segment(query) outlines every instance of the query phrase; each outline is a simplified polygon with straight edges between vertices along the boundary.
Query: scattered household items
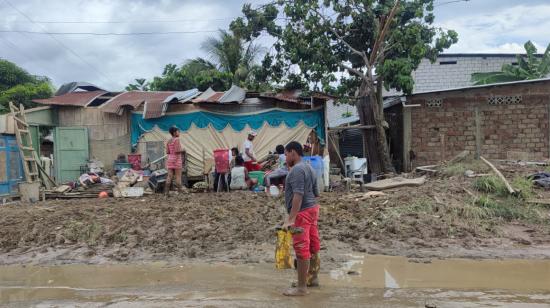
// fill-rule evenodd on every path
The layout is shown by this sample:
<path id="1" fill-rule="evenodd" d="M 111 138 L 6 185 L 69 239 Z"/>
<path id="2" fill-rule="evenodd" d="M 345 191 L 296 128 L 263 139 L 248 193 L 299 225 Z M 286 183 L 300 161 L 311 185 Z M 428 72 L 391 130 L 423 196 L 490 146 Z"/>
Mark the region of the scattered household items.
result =
<path id="1" fill-rule="evenodd" d="M 134 197 L 142 197 L 145 191 L 144 187 L 123 187 L 115 186 L 113 190 L 113 194 L 115 198 Z"/>
<path id="2" fill-rule="evenodd" d="M 158 192 L 162 192 L 163 191 L 167 176 L 168 173 L 166 169 L 160 169 L 153 172 L 152 173 L 148 181 L 148 184 L 152 191 L 156 193 Z"/>
<path id="3" fill-rule="evenodd" d="M 54 188 L 54 189 L 45 191 L 45 197 L 48 199 L 62 199 L 85 198 L 98 198 L 101 192 L 106 192 L 108 196 L 112 196 L 113 185 L 109 184 L 95 183 L 91 185 L 83 186 L 78 182 L 71 183 L 67 183 Z"/>
<path id="4" fill-rule="evenodd" d="M 141 154 L 128 154 L 127 157 L 128 163 L 130 163 L 133 170 L 141 170 Z"/>
<path id="5" fill-rule="evenodd" d="M 533 180 L 533 183 L 538 186 L 544 188 L 550 188 L 550 173 L 546 172 L 538 172 L 540 173 L 536 173 L 529 176 L 528 179 Z"/>
<path id="6" fill-rule="evenodd" d="M 396 177 L 382 180 L 369 183 L 364 186 L 370 190 L 378 191 L 395 188 L 407 186 L 420 186 L 424 184 L 426 180 L 425 176 L 417 178 L 409 179 L 401 177 Z"/>
<path id="7" fill-rule="evenodd" d="M 139 181 L 143 181 L 143 175 L 136 171 L 131 169 L 124 170 L 119 178 L 117 183 L 113 189 L 113 194 L 115 198 L 126 197 L 141 197 L 144 193 L 144 186 L 133 187 Z"/>
<path id="8" fill-rule="evenodd" d="M 104 173 L 104 164 L 100 161 L 96 159 L 92 159 L 87 163 L 88 171 L 89 172 L 101 175 Z"/>

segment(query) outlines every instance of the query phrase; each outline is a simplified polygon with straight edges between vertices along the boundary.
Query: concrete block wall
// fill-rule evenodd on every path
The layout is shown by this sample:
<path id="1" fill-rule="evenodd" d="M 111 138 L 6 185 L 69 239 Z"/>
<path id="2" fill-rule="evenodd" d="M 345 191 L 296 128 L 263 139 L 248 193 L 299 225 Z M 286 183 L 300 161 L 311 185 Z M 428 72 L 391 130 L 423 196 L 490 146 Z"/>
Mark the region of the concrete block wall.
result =
<path id="1" fill-rule="evenodd" d="M 488 56 L 449 56 L 439 57 L 435 63 L 431 63 L 428 59 L 423 59 L 417 70 L 413 71 L 413 77 L 415 81 L 414 93 L 437 90 L 463 87 L 472 86 L 471 74 L 478 72 L 489 72 L 500 71 L 503 64 L 510 64 L 516 62 L 515 55 Z M 456 61 L 456 64 L 450 64 L 442 65 L 441 62 Z"/>
<path id="2" fill-rule="evenodd" d="M 537 84 L 528 84 L 456 91 L 410 96 L 409 104 L 418 104 L 422 106 L 411 108 L 411 149 L 414 153 L 413 166 L 435 164 L 441 161 L 450 159 L 464 150 L 474 153 L 480 149 L 480 154 L 491 159 L 509 159 L 540 160 L 550 158 L 550 82 L 541 82 Z M 488 101 L 491 96 L 521 96 L 521 102 L 516 104 L 491 105 Z M 428 107 L 427 102 L 435 98 L 442 99 L 442 107 Z M 478 114 L 476 123 L 476 111 Z"/>

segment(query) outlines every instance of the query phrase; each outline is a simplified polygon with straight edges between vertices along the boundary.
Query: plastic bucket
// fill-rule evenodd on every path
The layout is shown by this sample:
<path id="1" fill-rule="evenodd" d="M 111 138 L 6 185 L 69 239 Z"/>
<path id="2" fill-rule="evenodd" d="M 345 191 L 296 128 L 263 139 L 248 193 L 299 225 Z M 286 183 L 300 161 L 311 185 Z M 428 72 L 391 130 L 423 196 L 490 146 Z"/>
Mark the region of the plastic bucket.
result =
<path id="1" fill-rule="evenodd" d="M 263 171 L 253 171 L 249 172 L 249 177 L 252 179 L 256 179 L 258 180 L 258 184 L 255 186 L 262 186 L 263 182 L 264 182 L 264 178 L 265 174 Z"/>

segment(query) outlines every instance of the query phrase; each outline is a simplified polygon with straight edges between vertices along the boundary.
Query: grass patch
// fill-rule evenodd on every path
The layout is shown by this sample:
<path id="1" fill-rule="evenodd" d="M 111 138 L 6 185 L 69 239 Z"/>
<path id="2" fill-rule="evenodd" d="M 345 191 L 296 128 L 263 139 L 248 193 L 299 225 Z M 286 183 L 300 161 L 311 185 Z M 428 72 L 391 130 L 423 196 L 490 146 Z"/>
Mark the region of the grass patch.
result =
<path id="1" fill-rule="evenodd" d="M 445 166 L 441 171 L 442 174 L 449 177 L 454 176 L 463 176 L 466 170 L 471 170 L 477 173 L 485 173 L 490 170 L 488 166 L 484 164 L 481 160 L 477 160 L 471 159 L 473 160 L 459 162 L 451 165 Z"/>
<path id="2" fill-rule="evenodd" d="M 74 242 L 84 242 L 91 246 L 96 245 L 98 240 L 102 234 L 103 230 L 102 226 L 95 222 L 89 224 L 85 224 L 81 222 L 71 221 L 66 226 L 64 233 L 64 236 L 68 239 Z"/>
<path id="3" fill-rule="evenodd" d="M 508 195 L 508 191 L 504 183 L 501 179 L 496 176 L 488 176 L 486 177 L 480 177 L 475 179 L 473 183 L 473 187 L 478 191 L 490 194 L 494 194 L 500 196 L 504 196 Z"/>
<path id="4" fill-rule="evenodd" d="M 514 189 L 518 191 L 519 191 L 519 197 L 520 197 L 524 199 L 528 199 L 534 196 L 533 183 L 532 181 L 526 178 L 522 177 L 515 177 L 511 184 Z"/>

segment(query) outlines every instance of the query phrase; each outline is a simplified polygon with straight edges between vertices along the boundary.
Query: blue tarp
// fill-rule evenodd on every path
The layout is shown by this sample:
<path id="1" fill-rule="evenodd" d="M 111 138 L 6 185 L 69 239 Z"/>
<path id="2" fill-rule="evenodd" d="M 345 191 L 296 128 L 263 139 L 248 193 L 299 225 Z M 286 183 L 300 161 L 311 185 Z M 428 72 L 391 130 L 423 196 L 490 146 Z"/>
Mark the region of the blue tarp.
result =
<path id="1" fill-rule="evenodd" d="M 307 126 L 315 130 L 323 144 L 325 139 L 324 116 L 323 109 L 300 111 L 286 111 L 278 109 L 272 109 L 267 111 L 258 113 L 241 115 L 229 114 L 225 114 L 203 111 L 181 114 L 166 115 L 160 118 L 150 119 L 144 119 L 141 113 L 132 113 L 131 118 L 131 138 L 132 144 L 136 144 L 140 136 L 147 131 L 151 130 L 154 126 L 158 126 L 162 130 L 167 131 L 171 126 L 175 126 L 184 132 L 190 128 L 192 123 L 201 128 L 206 128 L 210 123 L 216 130 L 221 131 L 228 125 L 237 131 L 242 131 L 247 124 L 253 129 L 260 129 L 266 121 L 270 126 L 277 127 L 283 123 L 288 127 L 296 127 L 301 121 Z"/>

